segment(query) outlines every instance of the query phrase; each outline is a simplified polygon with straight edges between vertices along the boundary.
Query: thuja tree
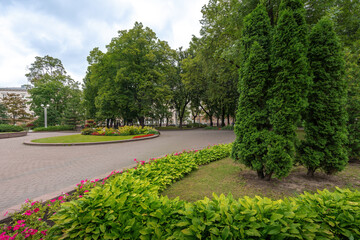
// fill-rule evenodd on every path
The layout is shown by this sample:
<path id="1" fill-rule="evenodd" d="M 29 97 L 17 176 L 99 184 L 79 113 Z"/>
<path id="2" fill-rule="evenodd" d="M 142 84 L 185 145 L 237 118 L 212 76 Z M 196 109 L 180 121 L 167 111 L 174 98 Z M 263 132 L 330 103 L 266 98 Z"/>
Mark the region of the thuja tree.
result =
<path id="1" fill-rule="evenodd" d="M 294 158 L 296 135 L 295 131 L 296 127 L 296 123 L 299 119 L 307 104 L 307 94 L 309 86 L 311 80 L 308 75 L 308 63 L 306 55 L 306 35 L 303 24 L 305 24 L 303 6 L 300 0 L 286 0 L 281 3 L 278 22 L 274 32 L 272 54 L 272 65 L 273 81 L 270 88 L 267 102 L 270 112 L 269 118 L 273 129 L 269 137 L 267 159 L 267 170 L 270 174 L 274 173 L 276 177 L 280 178 L 288 175 L 292 167 Z"/>
<path id="2" fill-rule="evenodd" d="M 240 71 L 239 91 L 240 95 L 235 127 L 236 139 L 233 145 L 232 156 L 235 160 L 238 160 L 247 166 L 257 171 L 259 178 L 266 178 L 270 179 L 271 175 L 268 171 L 266 159 L 267 149 L 267 137 L 269 132 L 268 113 L 266 105 L 266 101 L 267 97 L 266 93 L 268 88 L 270 75 L 269 67 L 270 43 L 270 20 L 267 14 L 266 9 L 263 5 L 259 5 L 255 10 L 244 19 L 244 24 L 242 44 L 243 50 L 243 62 Z"/>
<path id="3" fill-rule="evenodd" d="M 344 61 L 340 46 L 339 40 L 334 30 L 332 21 L 328 18 L 322 18 L 313 28 L 310 34 L 310 41 L 308 57 L 313 75 L 313 84 L 309 96 L 309 104 L 305 120 L 305 130 L 306 134 L 305 141 L 301 149 L 301 161 L 308 169 L 308 175 L 313 176 L 316 169 L 321 169 L 328 174 L 332 174 L 339 171 L 343 170 L 348 161 L 345 145 L 347 139 L 346 120 L 346 83 L 342 75 L 343 73 Z"/>

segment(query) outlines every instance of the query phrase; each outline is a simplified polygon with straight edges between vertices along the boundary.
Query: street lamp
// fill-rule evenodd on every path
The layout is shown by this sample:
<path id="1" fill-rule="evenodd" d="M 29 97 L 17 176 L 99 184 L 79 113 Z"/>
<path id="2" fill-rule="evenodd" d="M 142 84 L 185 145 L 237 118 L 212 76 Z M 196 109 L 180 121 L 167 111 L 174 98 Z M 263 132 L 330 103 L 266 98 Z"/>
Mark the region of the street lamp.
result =
<path id="1" fill-rule="evenodd" d="M 47 128 L 47 109 L 49 106 L 49 104 L 43 105 L 45 104 L 41 104 L 41 107 L 45 108 L 44 109 L 44 120 L 45 128 Z"/>

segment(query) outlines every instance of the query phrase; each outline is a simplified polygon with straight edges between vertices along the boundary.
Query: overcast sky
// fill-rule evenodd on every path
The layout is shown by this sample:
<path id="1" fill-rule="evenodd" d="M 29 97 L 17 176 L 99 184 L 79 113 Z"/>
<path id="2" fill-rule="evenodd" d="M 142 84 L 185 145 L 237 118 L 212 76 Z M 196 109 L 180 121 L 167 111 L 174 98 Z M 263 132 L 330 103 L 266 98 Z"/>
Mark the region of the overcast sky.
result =
<path id="1" fill-rule="evenodd" d="M 27 82 L 25 75 L 28 66 L 35 61 L 35 56 L 43 56 L 48 55 L 60 59 L 69 75 L 77 81 L 82 82 L 87 66 L 86 58 L 93 47 L 98 47 L 103 51 L 112 38 L 117 36 L 118 30 L 131 29 L 136 21 L 142 22 L 144 26 L 150 27 L 161 40 L 167 41 L 173 49 L 181 47 L 187 48 L 192 35 L 199 35 L 201 14 L 201 9 L 203 5 L 207 4 L 208 0 L 0 0 L 0 87 L 19 87 Z"/>

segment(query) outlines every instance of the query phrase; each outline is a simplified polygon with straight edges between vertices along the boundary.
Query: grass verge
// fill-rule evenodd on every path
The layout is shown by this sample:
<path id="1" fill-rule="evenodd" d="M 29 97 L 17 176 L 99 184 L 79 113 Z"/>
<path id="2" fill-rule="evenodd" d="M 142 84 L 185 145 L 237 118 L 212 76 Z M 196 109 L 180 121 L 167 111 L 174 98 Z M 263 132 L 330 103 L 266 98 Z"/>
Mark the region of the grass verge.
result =
<path id="1" fill-rule="evenodd" d="M 281 180 L 273 179 L 269 181 L 258 180 L 256 173 L 243 165 L 235 162 L 231 158 L 226 158 L 200 167 L 180 181 L 174 183 L 160 194 L 164 196 L 166 195 L 170 198 L 180 197 L 180 199 L 193 202 L 194 201 L 201 200 L 205 197 L 212 199 L 212 193 L 228 195 L 230 193 L 237 199 L 245 196 L 254 197 L 256 196 L 267 197 L 274 199 L 280 199 L 286 197 L 293 197 L 304 192 L 314 192 L 325 189 L 334 190 L 336 186 L 340 187 L 344 187 L 352 189 L 360 189 L 360 163 L 352 163 L 347 166 L 345 170 L 334 176 L 329 176 L 320 172 L 316 172 L 314 179 L 306 177 L 306 169 L 301 166 L 294 167 L 289 176 Z"/>
<path id="2" fill-rule="evenodd" d="M 134 136 L 138 136 L 145 135 L 145 134 L 136 135 L 122 136 L 98 136 L 88 135 L 74 134 L 76 135 L 59 136 L 55 137 L 43 138 L 32 140 L 32 142 L 39 143 L 74 143 L 95 142 L 100 142 L 115 141 L 132 139 Z"/>

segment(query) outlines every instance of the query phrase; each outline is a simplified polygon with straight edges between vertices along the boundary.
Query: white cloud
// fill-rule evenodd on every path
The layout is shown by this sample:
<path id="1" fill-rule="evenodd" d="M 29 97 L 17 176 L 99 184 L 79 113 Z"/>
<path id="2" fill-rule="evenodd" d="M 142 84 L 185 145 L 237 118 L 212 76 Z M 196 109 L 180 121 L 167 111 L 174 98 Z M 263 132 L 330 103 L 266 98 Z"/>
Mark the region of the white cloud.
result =
<path id="1" fill-rule="evenodd" d="M 192 35 L 198 35 L 200 30 L 201 8 L 208 0 L 185 0 L 181 1 L 171 0 L 94 0 L 90 1 L 80 0 L 75 2 L 68 0 L 48 1 L 36 0 L 31 3 L 19 0 L 0 3 L 0 30 L 2 34 L 0 41 L 0 71 L 2 75 L 0 79 L 0 87 L 19 86 L 28 82 L 25 77 L 26 69 L 34 60 L 36 56 L 48 55 L 61 59 L 68 73 L 77 81 L 82 81 L 87 67 L 86 57 L 95 46 L 104 51 L 106 45 L 110 43 L 111 39 L 117 36 L 117 31 L 132 28 L 135 21 L 141 22 L 155 31 L 158 37 L 162 40 L 168 41 L 172 48 L 177 48 L 181 46 L 187 47 Z"/>

